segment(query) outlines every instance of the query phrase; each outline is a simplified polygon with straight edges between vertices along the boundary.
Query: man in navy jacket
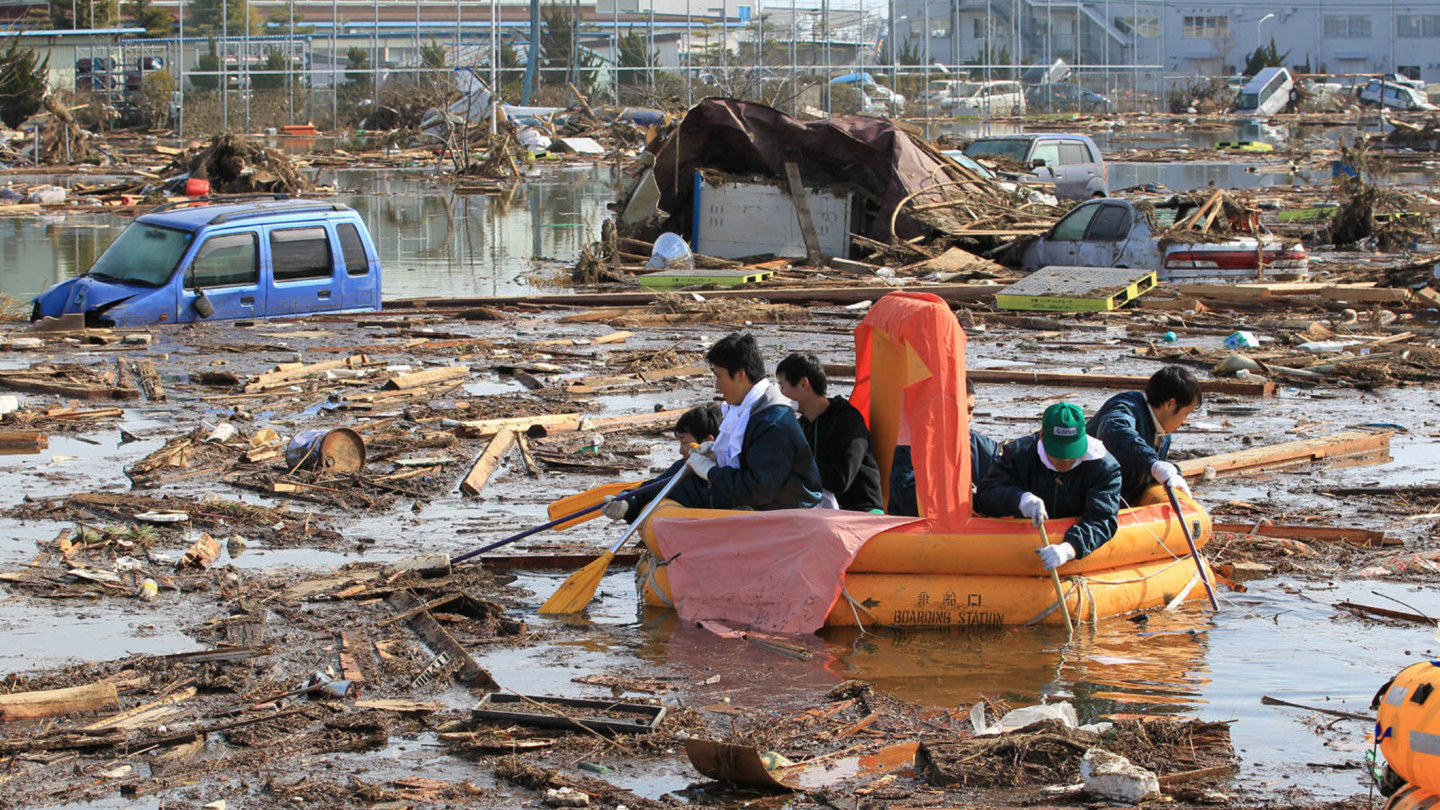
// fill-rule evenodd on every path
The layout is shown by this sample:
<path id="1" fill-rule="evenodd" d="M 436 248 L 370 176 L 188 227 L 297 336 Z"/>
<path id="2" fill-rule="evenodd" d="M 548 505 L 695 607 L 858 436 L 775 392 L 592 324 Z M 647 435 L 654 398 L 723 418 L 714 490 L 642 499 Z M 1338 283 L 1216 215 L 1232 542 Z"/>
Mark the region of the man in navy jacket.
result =
<path id="1" fill-rule="evenodd" d="M 1068 529 L 1062 541 L 1037 550 L 1047 571 L 1088 554 L 1113 537 L 1118 527 L 1121 481 L 1120 466 L 1101 441 L 1086 435 L 1082 410 L 1072 403 L 1056 403 L 1044 412 L 1041 431 L 1005 444 L 1000 457 L 977 487 L 975 510 L 991 517 L 1028 517 L 1038 529 L 1048 518 L 1079 518 L 1076 524 Z"/>
<path id="2" fill-rule="evenodd" d="M 719 340 L 706 354 L 723 400 L 723 418 L 715 442 L 705 442 L 685 463 L 694 474 L 676 485 L 670 496 L 685 506 L 727 509 L 744 508 L 763 510 L 816 507 L 821 501 L 821 483 L 816 464 L 788 399 L 764 370 L 763 357 L 752 335 L 736 333 Z"/>
<path id="3" fill-rule="evenodd" d="M 1122 473 L 1122 497 L 1130 507 L 1146 502 L 1145 490 L 1155 484 L 1168 484 L 1189 494 L 1189 488 L 1176 465 L 1167 461 L 1172 435 L 1202 403 L 1201 388 L 1196 378 L 1185 368 L 1171 365 L 1161 369 L 1150 378 L 1145 392 L 1133 391 L 1121 393 L 1108 400 L 1088 423 L 1088 433 L 1101 440 L 1120 465 Z"/>

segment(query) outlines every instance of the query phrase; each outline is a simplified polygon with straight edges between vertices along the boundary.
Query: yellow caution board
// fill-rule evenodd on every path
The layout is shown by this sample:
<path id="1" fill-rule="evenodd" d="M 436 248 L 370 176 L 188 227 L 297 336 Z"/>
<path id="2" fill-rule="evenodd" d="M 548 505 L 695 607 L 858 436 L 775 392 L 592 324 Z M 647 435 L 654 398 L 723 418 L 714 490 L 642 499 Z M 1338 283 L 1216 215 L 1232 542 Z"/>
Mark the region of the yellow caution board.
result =
<path id="1" fill-rule="evenodd" d="M 733 287 L 763 280 L 774 274 L 773 270 L 741 269 L 737 270 L 715 269 L 672 269 L 640 276 L 640 286 L 647 289 L 675 289 L 692 286 L 705 285 L 724 287 Z"/>
<path id="2" fill-rule="evenodd" d="M 1117 309 L 1157 286 L 1157 279 L 1155 271 L 1140 269 L 1049 266 L 1036 271 L 1020 281 L 1005 288 L 996 294 L 996 304 L 999 309 L 1016 310 L 1074 312 L 1105 311 Z"/>

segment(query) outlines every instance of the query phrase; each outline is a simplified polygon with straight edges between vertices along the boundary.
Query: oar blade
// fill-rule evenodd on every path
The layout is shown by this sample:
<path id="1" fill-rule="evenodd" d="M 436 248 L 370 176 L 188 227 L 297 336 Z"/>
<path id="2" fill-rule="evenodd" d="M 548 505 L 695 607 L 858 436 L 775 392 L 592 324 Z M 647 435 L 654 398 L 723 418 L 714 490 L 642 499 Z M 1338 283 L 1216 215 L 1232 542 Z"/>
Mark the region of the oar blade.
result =
<path id="1" fill-rule="evenodd" d="M 570 576 L 550 598 L 539 609 L 540 614 L 561 615 L 580 613 L 593 599 L 598 586 L 615 555 L 613 551 L 606 551 L 601 556 Z"/>
<path id="2" fill-rule="evenodd" d="M 618 495 L 625 491 L 639 486 L 644 482 L 614 482 L 562 498 L 550 504 L 547 510 L 551 520 L 586 509 L 602 502 L 609 495 Z M 600 511 L 593 511 L 554 526 L 555 530 L 564 530 L 583 523 L 601 515 Z"/>

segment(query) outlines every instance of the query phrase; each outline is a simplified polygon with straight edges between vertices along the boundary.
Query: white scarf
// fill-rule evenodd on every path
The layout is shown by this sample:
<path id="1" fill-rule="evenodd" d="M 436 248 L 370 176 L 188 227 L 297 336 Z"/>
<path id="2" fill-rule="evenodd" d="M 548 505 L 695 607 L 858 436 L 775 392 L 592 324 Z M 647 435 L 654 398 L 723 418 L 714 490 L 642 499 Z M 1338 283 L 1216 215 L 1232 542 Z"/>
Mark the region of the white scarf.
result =
<path id="1" fill-rule="evenodd" d="M 713 446 L 718 466 L 738 468 L 745 433 L 751 413 L 756 403 L 765 398 L 770 389 L 774 386 L 773 380 L 767 377 L 755 383 L 738 406 L 722 404 L 722 422 Z"/>

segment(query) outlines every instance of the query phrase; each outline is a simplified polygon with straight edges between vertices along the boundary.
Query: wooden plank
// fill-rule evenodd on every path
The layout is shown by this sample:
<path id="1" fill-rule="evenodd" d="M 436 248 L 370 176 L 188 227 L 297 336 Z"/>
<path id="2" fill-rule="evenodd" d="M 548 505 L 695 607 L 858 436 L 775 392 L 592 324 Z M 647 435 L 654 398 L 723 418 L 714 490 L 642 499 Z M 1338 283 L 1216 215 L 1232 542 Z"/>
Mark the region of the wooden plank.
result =
<path id="1" fill-rule="evenodd" d="M 1323 437 L 1252 448 L 1240 451 L 1180 461 L 1179 466 L 1184 476 L 1202 475 L 1210 468 L 1218 475 L 1241 474 L 1301 465 L 1327 459 L 1358 459 L 1378 463 L 1389 461 L 1390 432 L 1373 433 L 1358 431 L 1350 431 Z"/>
<path id="2" fill-rule="evenodd" d="M 770 289 L 759 290 L 747 289 L 705 291 L 705 297 L 710 300 L 718 298 L 759 298 L 774 303 L 818 303 L 842 305 L 875 300 L 893 291 L 926 292 L 953 302 L 980 302 L 993 298 L 997 288 L 993 285 L 972 284 L 918 285 L 904 287 L 892 287 L 883 285 Z M 417 299 L 405 299 L 383 302 L 382 309 L 402 311 L 507 306 L 541 307 L 554 306 L 598 307 L 611 306 L 646 306 L 657 300 L 657 293 L 651 292 L 560 294 L 555 295 Z"/>
<path id="3" fill-rule="evenodd" d="M 640 379 L 646 382 L 655 382 L 677 378 L 702 375 L 711 372 L 711 367 L 707 362 L 687 365 L 643 371 L 639 373 Z"/>
<path id="4" fill-rule="evenodd" d="M 112 683 L 95 683 L 82 686 L 0 695 L 0 721 L 9 721 L 53 717 L 98 709 L 118 703 L 118 692 Z"/>
<path id="5" fill-rule="evenodd" d="M 57 382 L 33 376 L 9 375 L 0 374 L 0 388 L 30 393 L 53 394 L 71 399 L 92 400 L 118 399 L 123 400 L 139 399 L 141 392 L 137 389 Z"/>
<path id="6" fill-rule="evenodd" d="M 522 433 L 516 434 L 516 441 L 519 447 L 524 465 L 527 473 L 532 477 L 539 477 L 540 471 L 535 459 L 529 437 Z"/>
<path id="7" fill-rule="evenodd" d="M 423 604 L 418 605 L 381 621 L 377 623 L 375 627 L 383 627 L 407 620 L 419 614 L 447 604 L 461 597 L 461 593 L 455 592 Z"/>
<path id="8" fill-rule="evenodd" d="M 634 336 L 634 332 L 622 331 L 613 332 L 603 336 L 593 339 L 592 343 L 596 345 L 602 345 L 616 342 L 620 342 Z"/>
<path id="9" fill-rule="evenodd" d="M 33 449 L 38 450 L 48 447 L 48 437 L 45 433 L 38 431 L 6 430 L 0 432 L 0 448 L 13 449 Z"/>
<path id="10" fill-rule="evenodd" d="M 342 631 L 340 635 L 340 649 L 338 655 L 342 679 L 361 685 L 365 684 L 366 680 L 355 656 L 357 650 L 364 644 L 357 639 L 356 633 L 349 631 Z"/>
<path id="11" fill-rule="evenodd" d="M 978 383 L 989 383 L 1075 387 L 1091 387 L 1134 390 L 1144 390 L 1150 378 L 1139 375 L 1118 375 L 988 369 L 966 369 L 967 378 Z M 1199 381 L 1203 392 L 1233 394 L 1266 397 L 1275 395 L 1276 386 L 1273 382 L 1257 380 L 1204 379 Z M 824 369 L 829 377 L 854 378 L 856 366 L 843 364 L 825 364 Z"/>
<path id="12" fill-rule="evenodd" d="M 306 365 L 294 365 L 258 375 L 244 389 L 248 394 L 261 391 L 268 387 L 292 382 L 323 373 L 330 370 L 345 368 L 356 368 L 369 364 L 370 360 L 366 355 L 360 354 L 341 359 Z"/>
<path id="13" fill-rule="evenodd" d="M 797 163 L 786 161 L 785 167 L 789 191 L 807 251 L 807 262 L 813 265 L 819 265 L 823 260 L 823 256 L 810 209 L 808 193 L 804 186 Z"/>
<path id="14" fill-rule="evenodd" d="M 436 383 L 462 379 L 469 375 L 470 368 L 462 366 L 445 367 L 429 369 L 423 371 L 391 377 L 382 387 L 387 390 L 408 390 Z"/>
<path id="15" fill-rule="evenodd" d="M 152 401 L 166 401 L 166 394 L 162 380 L 152 360 L 146 359 L 141 359 L 136 361 L 137 374 L 141 388 L 147 398 Z"/>
<path id="16" fill-rule="evenodd" d="M 1387 536 L 1385 532 L 1365 529 L 1321 526 L 1232 523 L 1216 522 L 1212 524 L 1212 531 L 1293 539 L 1347 542 L 1365 546 L 1389 546 L 1404 545 L 1402 540 Z"/>
<path id="17" fill-rule="evenodd" d="M 460 667 L 458 676 L 462 682 L 469 686 L 487 691 L 499 691 L 500 687 L 487 670 L 480 666 L 454 637 L 426 613 L 419 613 L 409 620 L 410 627 L 435 651 L 447 655 L 451 661 L 458 661 Z M 420 604 L 419 600 L 405 591 L 397 590 L 385 600 L 392 607 L 400 611 L 408 610 Z"/>
<path id="18" fill-rule="evenodd" d="M 494 435 L 503 429 L 510 429 L 519 432 L 523 432 L 534 426 L 539 426 L 551 431 L 571 431 L 579 428 L 581 418 L 579 412 L 565 414 L 545 414 L 529 416 L 507 417 L 479 420 L 461 421 L 457 423 L 458 427 L 476 436 L 483 437 L 489 435 Z"/>
<path id="19" fill-rule="evenodd" d="M 155 701 L 141 705 L 121 713 L 96 722 L 84 727 L 85 731 L 97 731 L 111 729 L 133 730 L 146 725 L 153 725 L 154 720 L 183 710 L 173 708 L 173 704 L 187 700 L 197 694 L 198 688 L 191 686 Z"/>
<path id="20" fill-rule="evenodd" d="M 596 417 L 588 421 L 589 427 L 604 433 L 610 433 L 631 430 L 641 431 L 650 430 L 663 430 L 671 428 L 679 418 L 687 409 L 671 409 L 657 412 L 648 412 L 609 417 Z"/>
<path id="21" fill-rule="evenodd" d="M 476 495 L 482 490 L 505 455 L 515 443 L 515 432 L 508 428 L 501 428 L 482 453 L 461 483 L 460 490 L 467 495 Z"/>

